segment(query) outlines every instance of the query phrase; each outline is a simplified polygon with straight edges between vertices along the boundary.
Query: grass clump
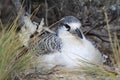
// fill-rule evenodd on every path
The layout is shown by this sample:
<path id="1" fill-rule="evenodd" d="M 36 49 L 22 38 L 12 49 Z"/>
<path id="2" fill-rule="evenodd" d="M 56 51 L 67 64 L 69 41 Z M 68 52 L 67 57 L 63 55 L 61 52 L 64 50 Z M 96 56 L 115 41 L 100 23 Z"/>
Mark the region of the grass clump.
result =
<path id="1" fill-rule="evenodd" d="M 17 73 L 21 72 L 21 71 L 26 69 L 30 67 L 30 62 L 31 58 L 30 60 L 32 53 L 31 55 L 32 51 L 27 51 L 27 50 L 19 40 L 19 36 L 17 32 L 16 34 L 16 30 L 18 26 L 17 25 L 17 20 L 14 20 L 12 24 L 5 26 L 2 25 L 2 21 L 0 24 L 0 27 L 2 27 L 2 31 L 0 33 L 1 34 L 0 39 L 0 80 L 7 80 L 11 79 L 13 80 L 17 74 Z"/>

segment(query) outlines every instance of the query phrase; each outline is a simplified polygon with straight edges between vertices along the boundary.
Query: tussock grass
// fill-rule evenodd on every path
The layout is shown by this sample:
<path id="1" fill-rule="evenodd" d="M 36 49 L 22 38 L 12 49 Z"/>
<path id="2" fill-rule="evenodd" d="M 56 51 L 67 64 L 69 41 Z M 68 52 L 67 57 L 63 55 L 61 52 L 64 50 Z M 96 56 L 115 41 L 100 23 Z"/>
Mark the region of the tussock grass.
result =
<path id="1" fill-rule="evenodd" d="M 16 34 L 16 30 L 18 26 L 17 25 L 17 17 L 13 22 L 13 23 L 6 25 L 8 26 L 3 26 L 1 21 L 0 23 L 0 27 L 2 27 L 2 31 L 0 33 L 1 34 L 0 39 L 0 80 L 7 80 L 9 79 L 14 80 L 14 79 L 17 74 L 18 73 L 24 70 L 29 68 L 31 66 L 30 62 L 31 58 L 30 60 L 32 53 L 32 51 L 27 52 L 26 48 L 22 46 L 24 45 L 19 41 L 19 36 L 17 32 Z"/>
<path id="2" fill-rule="evenodd" d="M 116 32 L 115 35 L 114 41 L 115 41 L 113 45 L 113 53 L 114 59 L 118 68 L 120 68 L 120 43 L 118 42 L 118 38 L 116 36 Z"/>

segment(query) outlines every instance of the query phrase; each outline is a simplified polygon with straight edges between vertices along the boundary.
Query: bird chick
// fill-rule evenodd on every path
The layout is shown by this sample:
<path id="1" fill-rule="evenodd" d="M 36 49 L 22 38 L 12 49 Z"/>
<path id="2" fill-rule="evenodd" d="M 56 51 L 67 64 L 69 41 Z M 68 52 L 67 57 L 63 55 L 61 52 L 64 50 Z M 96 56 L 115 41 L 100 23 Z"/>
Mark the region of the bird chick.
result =
<path id="1" fill-rule="evenodd" d="M 51 68 L 57 65 L 63 66 L 67 68 L 74 68 L 78 66 L 83 66 L 90 65 L 90 63 L 95 64 L 103 65 L 103 59 L 102 55 L 98 49 L 94 47 L 94 46 L 90 41 L 86 39 L 81 29 L 80 30 L 81 24 L 81 22 L 76 17 L 72 16 L 67 16 L 63 18 L 56 27 L 55 33 L 46 33 L 38 37 L 38 39 L 34 42 L 40 42 L 36 48 L 37 52 L 41 54 L 39 55 L 38 59 L 38 63 L 39 62 L 45 63 L 45 67 L 50 69 Z M 42 66 L 42 64 L 39 64 L 39 66 Z M 35 46 L 33 42 L 32 45 L 34 45 Z M 42 51 L 42 55 L 41 53 Z"/>

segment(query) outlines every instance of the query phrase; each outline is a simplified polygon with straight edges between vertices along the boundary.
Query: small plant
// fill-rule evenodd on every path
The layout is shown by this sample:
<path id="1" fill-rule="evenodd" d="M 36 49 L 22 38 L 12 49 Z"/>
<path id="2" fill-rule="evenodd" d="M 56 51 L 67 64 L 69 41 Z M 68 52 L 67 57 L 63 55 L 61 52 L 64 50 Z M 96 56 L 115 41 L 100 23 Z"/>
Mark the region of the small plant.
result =
<path id="1" fill-rule="evenodd" d="M 30 61 L 32 59 L 30 59 L 33 52 L 31 51 L 27 51 L 27 50 L 24 46 L 23 48 L 23 44 L 20 42 L 18 33 L 16 33 L 16 30 L 18 26 L 17 25 L 17 19 L 15 19 L 12 24 L 6 25 L 8 26 L 3 26 L 1 21 L 0 26 L 1 28 L 2 26 L 2 30 L 0 34 L 1 34 L 0 39 L 0 80 L 6 80 L 11 79 L 13 80 L 15 78 L 16 74 L 17 73 L 21 72 L 23 70 L 27 69 L 31 66 Z"/>

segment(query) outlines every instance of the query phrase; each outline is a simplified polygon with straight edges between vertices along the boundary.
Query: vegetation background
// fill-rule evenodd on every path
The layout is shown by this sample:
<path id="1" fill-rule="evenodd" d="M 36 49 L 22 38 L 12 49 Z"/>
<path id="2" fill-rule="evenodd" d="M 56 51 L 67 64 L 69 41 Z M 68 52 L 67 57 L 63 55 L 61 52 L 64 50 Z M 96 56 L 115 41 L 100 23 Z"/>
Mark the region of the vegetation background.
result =
<path id="1" fill-rule="evenodd" d="M 119 68 L 120 66 L 120 45 L 119 47 L 120 39 L 120 0 L 23 0 L 24 2 L 24 7 L 28 13 L 29 11 L 30 15 L 31 13 L 36 10 L 36 15 L 33 17 L 32 18 L 33 21 L 40 22 L 42 18 L 45 18 L 45 25 L 48 26 L 49 26 L 57 21 L 63 17 L 68 15 L 72 15 L 77 17 L 82 23 L 82 29 L 84 33 L 87 37 L 89 39 L 94 43 L 95 43 L 102 53 L 103 54 L 108 56 L 107 60 L 105 64 L 111 67 L 116 66 Z M 1 31 L 0 34 L 1 36 L 5 35 L 3 36 L 5 37 L 0 37 L 0 48 L 3 44 L 4 38 L 8 41 L 10 41 L 6 39 L 6 34 L 7 35 L 8 35 L 5 30 L 5 32 L 3 32 L 3 27 L 6 30 L 10 29 L 10 25 L 12 24 L 12 27 L 15 26 L 13 27 L 17 26 L 15 20 L 17 16 L 16 13 L 15 8 L 11 0 L 0 0 L 0 17 L 1 21 L 0 30 Z M 11 36 L 10 36 L 10 39 L 17 39 L 13 36 L 15 36 L 15 30 L 10 30 L 10 34 L 14 34 Z M 4 43 L 7 45 L 11 45 L 11 42 L 7 42 L 8 44 Z M 0 61 L 2 62 L 3 57 L 0 57 L 1 58 Z M 22 46 L 21 43 L 19 47 L 18 45 L 18 48 Z M 21 26 L 17 29 L 20 30 Z M 1 50 L 3 50 L 3 48 L 2 46 Z M 15 40 L 16 44 L 18 43 Z M 4 45 L 4 47 L 5 49 L 6 47 Z M 13 54 L 13 52 L 10 53 Z M 9 46 L 8 48 L 9 51 Z M 3 54 L 5 53 L 0 53 Z M 14 46 L 16 46 L 15 44 Z M 20 65 L 19 63 L 18 65 Z M 16 68 L 18 68 L 17 66 Z M 2 67 L 1 69 L 3 69 Z M 97 80 L 96 78 L 95 80 Z M 14 33 L 11 33 L 12 32 Z M 7 37 L 9 38 L 8 36 Z"/>

